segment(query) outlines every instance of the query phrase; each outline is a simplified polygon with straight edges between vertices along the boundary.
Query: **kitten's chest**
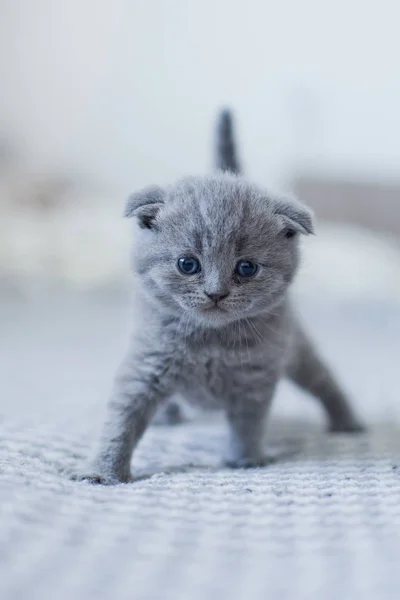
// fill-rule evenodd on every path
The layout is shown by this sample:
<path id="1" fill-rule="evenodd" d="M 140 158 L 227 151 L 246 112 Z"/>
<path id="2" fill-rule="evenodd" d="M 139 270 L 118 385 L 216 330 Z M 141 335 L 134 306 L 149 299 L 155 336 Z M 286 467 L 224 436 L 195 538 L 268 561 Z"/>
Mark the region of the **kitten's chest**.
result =
<path id="1" fill-rule="evenodd" d="M 185 390 L 189 390 L 191 396 L 207 393 L 218 397 L 228 393 L 231 387 L 245 386 L 249 378 L 255 377 L 260 378 L 279 361 L 283 348 L 280 339 L 271 339 L 253 335 L 243 327 L 234 329 L 229 336 L 224 332 L 207 332 L 202 335 L 187 337 L 177 344 L 178 337 L 174 337 L 174 352 L 170 355 L 174 365 L 176 380 Z"/>
<path id="2" fill-rule="evenodd" d="M 223 396 L 229 389 L 233 373 L 237 372 L 237 368 L 242 368 L 241 365 L 245 368 L 246 358 L 239 356 L 231 350 L 212 346 L 197 347 L 196 351 L 187 352 L 183 355 L 182 364 L 184 374 L 183 383 L 185 390 L 189 393 L 191 398 L 204 404 L 212 404 L 214 400 Z"/>
<path id="3" fill-rule="evenodd" d="M 227 390 L 227 386 L 229 381 L 229 362 L 222 352 L 212 349 L 203 349 L 195 353 L 191 353 L 190 357 L 186 355 L 183 361 L 183 367 L 185 375 L 182 380 L 183 387 L 185 395 L 188 399 L 204 406 L 210 407 L 215 406 Z"/>
<path id="4" fill-rule="evenodd" d="M 199 352 L 193 357 L 192 370 L 192 374 L 199 384 L 200 384 L 212 387 L 216 380 L 222 376 L 228 369 L 227 358 L 222 352 L 216 349 L 207 349 Z"/>

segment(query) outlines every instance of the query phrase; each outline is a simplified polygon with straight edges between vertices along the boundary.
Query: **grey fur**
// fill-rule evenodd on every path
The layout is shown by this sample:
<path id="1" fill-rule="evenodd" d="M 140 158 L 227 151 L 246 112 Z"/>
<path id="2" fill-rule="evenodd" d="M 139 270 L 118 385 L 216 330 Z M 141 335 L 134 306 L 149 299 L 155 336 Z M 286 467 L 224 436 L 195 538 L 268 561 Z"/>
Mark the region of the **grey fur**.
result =
<path id="1" fill-rule="evenodd" d="M 358 431 L 362 430 L 345 397 L 303 331 L 289 300 L 289 287 L 296 273 L 299 260 L 298 233 L 312 233 L 312 214 L 307 208 L 290 200 L 276 197 L 232 174 L 219 173 L 213 176 L 187 178 L 162 190 L 145 191 L 130 198 L 126 214 L 135 217 L 141 226 L 136 232 L 132 264 L 140 283 L 136 299 L 134 332 L 129 350 L 117 377 L 99 447 L 91 466 L 84 476 L 92 481 L 109 484 L 131 481 L 130 465 L 132 453 L 159 406 L 175 394 L 182 394 L 190 401 L 222 407 L 226 412 L 230 435 L 225 461 L 231 467 L 249 467 L 266 463 L 263 448 L 266 419 L 276 386 L 281 377 L 286 376 L 319 399 L 327 414 L 331 431 Z M 203 268 L 199 274 L 187 276 L 179 272 L 176 261 L 184 255 L 198 257 Z M 238 259 L 252 260 L 260 265 L 258 273 L 251 279 L 241 279 L 233 272 Z M 205 293 L 228 295 L 216 305 Z M 151 217 L 143 227 L 143 214 Z"/>
<path id="2" fill-rule="evenodd" d="M 219 116 L 217 125 L 216 156 L 216 166 L 218 170 L 239 174 L 241 170 L 238 159 L 236 146 L 234 138 L 233 125 L 233 117 L 230 110 L 226 109 L 221 111 Z"/>
<path id="3" fill-rule="evenodd" d="M 128 199 L 125 206 L 124 215 L 126 217 L 136 216 L 140 227 L 149 229 L 153 226 L 153 222 L 156 215 L 164 200 L 164 194 L 162 189 L 156 185 L 145 189 L 138 193 L 133 193 Z"/>

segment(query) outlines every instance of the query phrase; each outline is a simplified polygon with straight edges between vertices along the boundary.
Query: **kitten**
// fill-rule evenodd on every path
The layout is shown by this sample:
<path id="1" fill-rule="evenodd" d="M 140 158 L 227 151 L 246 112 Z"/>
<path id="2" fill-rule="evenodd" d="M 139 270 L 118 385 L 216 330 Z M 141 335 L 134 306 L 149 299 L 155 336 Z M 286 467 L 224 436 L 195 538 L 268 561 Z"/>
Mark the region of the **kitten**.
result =
<path id="1" fill-rule="evenodd" d="M 117 376 L 97 454 L 85 478 L 95 482 L 110 484 L 131 481 L 130 461 L 133 450 L 148 426 L 158 407 L 176 393 L 181 393 L 191 401 L 212 403 L 225 409 L 229 430 L 229 442 L 225 462 L 232 467 L 251 467 L 266 464 L 263 448 L 266 417 L 279 379 L 285 376 L 319 399 L 327 413 L 331 431 L 356 432 L 363 430 L 345 396 L 302 329 L 288 299 L 288 292 L 299 262 L 298 236 L 313 233 L 313 219 L 309 210 L 295 201 L 272 195 L 237 175 L 238 166 L 232 143 L 230 114 L 225 112 L 220 116 L 219 165 L 227 170 L 211 176 L 187 178 L 165 188 L 153 187 L 132 195 L 126 204 L 125 217 L 134 218 L 138 226 L 133 253 L 133 268 L 141 282 L 137 290 L 136 320 L 130 348 Z"/>

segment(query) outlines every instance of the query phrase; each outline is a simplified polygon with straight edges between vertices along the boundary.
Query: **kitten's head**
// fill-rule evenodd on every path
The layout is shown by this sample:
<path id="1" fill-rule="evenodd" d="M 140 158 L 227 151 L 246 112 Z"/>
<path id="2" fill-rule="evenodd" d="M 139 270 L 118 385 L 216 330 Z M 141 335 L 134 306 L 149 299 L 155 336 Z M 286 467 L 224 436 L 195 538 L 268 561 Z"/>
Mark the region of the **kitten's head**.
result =
<path id="1" fill-rule="evenodd" d="M 217 327 L 233 321 L 267 312 L 283 299 L 286 291 L 295 274 L 298 263 L 298 233 L 308 234 L 313 232 L 312 216 L 307 208 L 291 200 L 271 196 L 239 177 L 229 174 L 219 174 L 214 176 L 188 178 L 164 189 L 151 188 L 130 196 L 124 215 L 136 218 L 141 228 L 134 253 L 135 269 L 140 276 L 142 284 L 152 296 L 167 307 L 201 324 Z"/>

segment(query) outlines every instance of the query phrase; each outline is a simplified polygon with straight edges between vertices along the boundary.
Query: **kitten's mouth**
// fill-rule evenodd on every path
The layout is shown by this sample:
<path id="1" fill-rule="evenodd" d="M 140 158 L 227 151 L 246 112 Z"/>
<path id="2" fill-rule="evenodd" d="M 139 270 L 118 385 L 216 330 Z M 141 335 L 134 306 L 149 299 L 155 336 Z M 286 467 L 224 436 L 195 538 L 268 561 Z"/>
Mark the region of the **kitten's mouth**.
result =
<path id="1" fill-rule="evenodd" d="M 227 310 L 217 304 L 213 304 L 215 305 L 208 306 L 202 309 L 203 312 L 210 313 L 214 313 L 227 312 Z"/>
<path id="2" fill-rule="evenodd" d="M 197 312 L 198 318 L 204 325 L 212 327 L 217 327 L 225 325 L 228 322 L 232 320 L 233 315 L 231 311 L 227 308 L 219 306 L 218 304 L 214 304 L 198 308 Z"/>

